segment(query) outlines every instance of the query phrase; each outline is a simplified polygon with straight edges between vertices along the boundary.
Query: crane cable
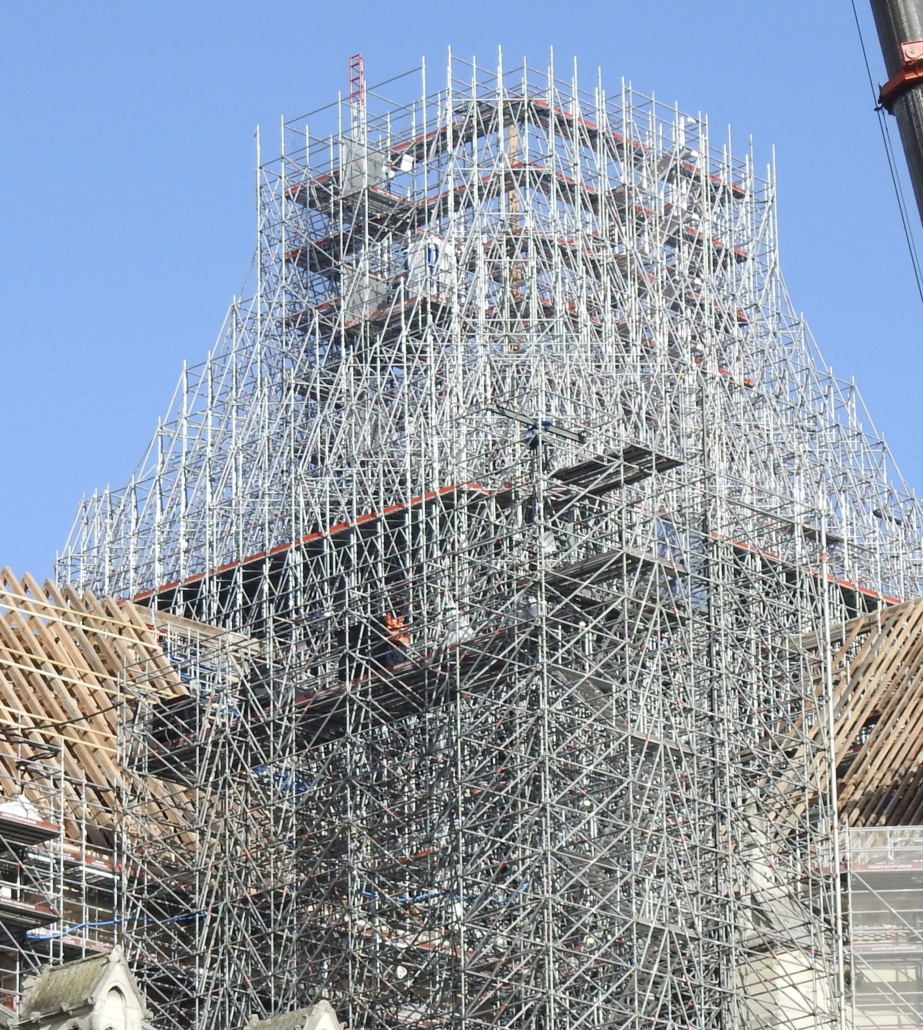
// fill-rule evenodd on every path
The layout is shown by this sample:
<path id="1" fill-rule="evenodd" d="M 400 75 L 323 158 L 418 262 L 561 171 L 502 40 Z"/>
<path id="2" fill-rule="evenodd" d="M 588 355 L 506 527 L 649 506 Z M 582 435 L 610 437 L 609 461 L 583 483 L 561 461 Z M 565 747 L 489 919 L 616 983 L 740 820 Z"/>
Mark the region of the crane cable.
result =
<path id="1" fill-rule="evenodd" d="M 887 113 L 878 101 L 878 92 L 871 70 L 864 38 L 855 0 L 851 0 L 852 11 L 859 39 L 870 88 L 872 93 L 891 178 L 896 197 L 905 239 L 907 244 L 919 297 L 923 304 L 923 274 L 913 234 L 903 187 L 894 154 Z"/>

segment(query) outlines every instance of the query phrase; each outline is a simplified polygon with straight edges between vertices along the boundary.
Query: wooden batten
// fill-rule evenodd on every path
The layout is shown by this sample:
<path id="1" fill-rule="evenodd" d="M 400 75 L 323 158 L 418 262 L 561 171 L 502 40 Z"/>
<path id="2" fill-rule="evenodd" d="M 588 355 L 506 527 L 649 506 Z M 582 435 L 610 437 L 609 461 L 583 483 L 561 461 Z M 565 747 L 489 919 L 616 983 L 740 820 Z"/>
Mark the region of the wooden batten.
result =
<path id="1" fill-rule="evenodd" d="M 830 660 L 834 714 L 833 760 L 820 759 L 820 790 L 826 789 L 831 763 L 837 771 L 838 804 L 842 823 L 857 827 L 914 825 L 923 821 L 923 599 L 916 599 L 861 616 L 833 629 Z M 815 677 L 815 696 L 820 700 L 826 693 L 826 665 L 819 638 L 803 641 L 817 658 L 811 663 Z M 813 720 L 809 734 L 817 743 L 826 733 L 826 719 Z"/>
<path id="2" fill-rule="evenodd" d="M 120 704 L 124 703 L 122 681 L 143 681 L 147 687 L 170 697 L 187 692 L 159 643 L 157 630 L 150 624 L 150 612 L 131 603 L 102 599 L 47 581 L 41 586 L 29 575 L 18 578 L 7 568 L 0 569 L 0 801 L 20 792 L 41 810 L 48 796 L 23 774 L 23 764 L 53 752 L 64 775 L 63 798 L 58 804 L 66 841 L 104 851 L 111 848 L 117 815 L 116 803 L 123 773 L 117 760 L 117 732 Z M 161 814 L 165 832 L 183 839 L 188 826 L 175 791 L 164 797 Z M 205 632 L 221 632 L 207 626 Z"/>

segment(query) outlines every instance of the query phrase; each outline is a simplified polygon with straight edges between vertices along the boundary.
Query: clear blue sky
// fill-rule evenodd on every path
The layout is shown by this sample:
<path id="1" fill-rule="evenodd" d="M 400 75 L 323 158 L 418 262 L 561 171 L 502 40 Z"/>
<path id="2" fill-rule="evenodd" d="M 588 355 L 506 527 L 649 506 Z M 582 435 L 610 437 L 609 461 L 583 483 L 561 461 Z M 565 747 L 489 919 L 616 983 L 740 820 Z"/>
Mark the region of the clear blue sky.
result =
<path id="1" fill-rule="evenodd" d="M 363 51 L 370 82 L 416 66 L 422 54 L 441 69 L 447 48 L 490 64 L 500 44 L 510 65 L 523 55 L 543 67 L 551 44 L 562 65 L 575 55 L 590 84 L 599 65 L 610 91 L 625 77 L 640 90 L 709 117 L 714 131 L 730 123 L 740 145 L 751 135 L 763 164 L 778 150 L 782 268 L 797 308 L 804 311 L 829 362 L 842 377 L 856 377 L 871 412 L 912 486 L 923 491 L 921 384 L 923 310 L 914 286 L 849 0 L 642 0 L 403 2 L 276 0 L 159 0 L 155 3 L 54 0 L 0 2 L 0 177 L 3 435 L 0 450 L 0 563 L 45 576 L 65 540 L 81 494 L 127 481 L 171 395 L 184 359 L 198 363 L 213 344 L 229 299 L 243 284 L 254 246 L 254 128 L 258 124 L 275 140 L 280 116 L 295 117 L 346 89 L 348 54 Z M 866 0 L 857 0 L 878 80 L 884 77 Z"/>

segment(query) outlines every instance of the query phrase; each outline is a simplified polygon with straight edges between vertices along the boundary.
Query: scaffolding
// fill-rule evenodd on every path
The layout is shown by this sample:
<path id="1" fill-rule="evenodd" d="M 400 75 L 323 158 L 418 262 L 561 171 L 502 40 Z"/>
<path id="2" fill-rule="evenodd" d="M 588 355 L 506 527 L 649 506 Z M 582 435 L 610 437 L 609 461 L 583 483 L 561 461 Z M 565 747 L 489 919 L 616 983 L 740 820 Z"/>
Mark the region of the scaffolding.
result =
<path id="1" fill-rule="evenodd" d="M 86 499 L 57 569 L 63 579 L 227 629 L 226 635 L 181 634 L 166 648 L 186 688 L 167 697 L 135 670 L 125 677 L 125 943 L 166 1028 L 214 1030 L 327 997 L 351 1027 L 805 1027 L 839 1024 L 846 1009 L 836 788 L 832 780 L 831 627 L 920 592 L 920 516 L 851 385 L 834 379 L 787 300 L 777 261 L 774 179 L 710 140 L 708 125 L 622 87 L 613 95 L 528 68 L 489 71 L 450 58 L 445 82 L 405 101 L 408 77 L 368 90 L 355 63 L 349 99 L 282 126 L 281 157 L 258 164 L 258 247 L 252 299 L 233 303 L 219 343 L 204 365 L 184 370 L 173 405 L 128 487 Z"/>
<path id="2" fill-rule="evenodd" d="M 919 1027 L 923 1021 L 923 834 L 920 827 L 902 826 L 871 829 L 850 829 L 850 870 L 849 883 L 852 970 L 851 985 L 856 1030 Z"/>
<path id="3" fill-rule="evenodd" d="M 26 976 L 47 964 L 111 950 L 117 931 L 121 875 L 117 837 L 119 776 L 117 762 L 116 705 L 126 664 L 150 682 L 154 667 L 169 676 L 169 665 L 146 628 L 149 612 L 76 592 L 1 569 L 0 574 L 0 1017 L 16 1009 Z"/>

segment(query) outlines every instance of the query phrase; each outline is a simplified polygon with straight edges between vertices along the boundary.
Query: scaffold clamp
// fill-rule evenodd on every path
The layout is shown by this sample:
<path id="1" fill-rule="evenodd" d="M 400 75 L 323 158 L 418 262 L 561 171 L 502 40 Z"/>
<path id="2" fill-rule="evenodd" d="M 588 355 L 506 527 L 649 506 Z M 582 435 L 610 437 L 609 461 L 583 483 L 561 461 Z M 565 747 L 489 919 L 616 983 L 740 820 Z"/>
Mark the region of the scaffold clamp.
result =
<path id="1" fill-rule="evenodd" d="M 923 80 L 923 40 L 903 42 L 901 48 L 902 65 L 900 71 L 890 78 L 880 89 L 878 101 L 879 107 L 884 109 L 893 114 L 893 108 L 895 103 L 903 94 Z"/>

